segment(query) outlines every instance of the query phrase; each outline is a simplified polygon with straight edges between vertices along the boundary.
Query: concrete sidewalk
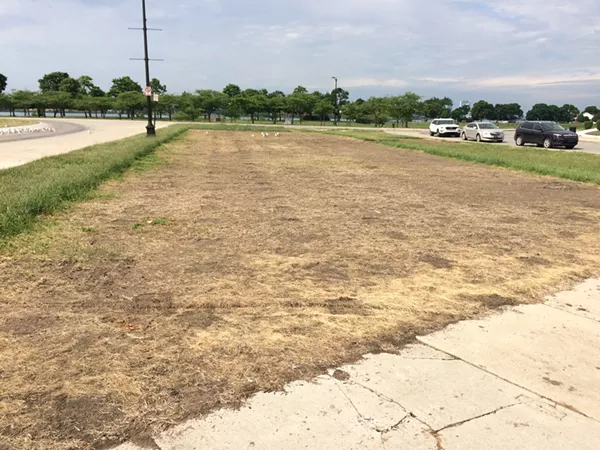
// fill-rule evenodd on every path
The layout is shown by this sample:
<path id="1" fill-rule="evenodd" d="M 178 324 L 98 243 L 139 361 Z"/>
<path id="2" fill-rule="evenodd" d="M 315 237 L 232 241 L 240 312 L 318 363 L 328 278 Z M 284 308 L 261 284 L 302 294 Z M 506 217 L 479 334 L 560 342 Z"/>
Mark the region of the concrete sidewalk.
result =
<path id="1" fill-rule="evenodd" d="M 296 382 L 287 386 L 284 393 L 263 393 L 255 396 L 239 411 L 219 410 L 203 418 L 185 423 L 156 437 L 154 447 L 162 450 L 321 449 L 389 449 L 426 450 L 539 449 L 600 449 L 600 280 L 589 280 L 572 290 L 550 297 L 545 304 L 515 307 L 481 320 L 461 322 L 435 334 L 419 338 L 419 343 L 407 347 L 399 354 L 368 355 L 356 364 L 340 368 L 309 383 Z M 135 444 L 124 444 L 118 450 L 140 450 Z"/>

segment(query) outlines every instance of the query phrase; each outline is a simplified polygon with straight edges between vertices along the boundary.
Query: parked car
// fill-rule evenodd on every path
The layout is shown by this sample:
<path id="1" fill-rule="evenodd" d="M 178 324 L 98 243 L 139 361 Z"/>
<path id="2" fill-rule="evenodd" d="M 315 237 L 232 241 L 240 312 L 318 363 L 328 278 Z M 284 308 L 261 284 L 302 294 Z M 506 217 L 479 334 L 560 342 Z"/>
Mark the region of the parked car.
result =
<path id="1" fill-rule="evenodd" d="M 489 122 L 473 122 L 466 125 L 463 129 L 461 136 L 463 140 L 475 140 L 478 142 L 484 141 L 499 142 L 504 142 L 504 132 L 494 124 Z"/>
<path id="2" fill-rule="evenodd" d="M 460 136 L 460 128 L 456 122 L 452 119 L 434 119 L 430 124 L 429 128 L 430 132 L 430 136 L 438 135 L 439 136 L 452 135 L 458 137 Z"/>
<path id="3" fill-rule="evenodd" d="M 546 148 L 563 147 L 567 149 L 573 149 L 578 143 L 578 137 L 577 133 L 571 131 L 565 130 L 562 126 L 555 122 L 545 121 L 526 121 L 519 125 L 515 132 L 514 138 L 516 145 L 521 146 L 529 143 L 538 145 Z"/>

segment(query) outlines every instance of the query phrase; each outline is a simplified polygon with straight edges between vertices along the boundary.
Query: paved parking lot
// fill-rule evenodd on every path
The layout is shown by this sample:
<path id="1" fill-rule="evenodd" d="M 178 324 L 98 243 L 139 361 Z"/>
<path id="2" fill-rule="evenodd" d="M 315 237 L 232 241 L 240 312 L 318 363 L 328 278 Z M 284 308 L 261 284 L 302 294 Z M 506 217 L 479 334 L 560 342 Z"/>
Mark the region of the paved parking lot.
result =
<path id="1" fill-rule="evenodd" d="M 422 130 L 418 129 L 400 129 L 398 130 L 386 130 L 387 133 L 422 137 L 432 139 L 453 142 L 464 142 L 461 138 L 453 137 L 439 137 L 435 136 L 433 137 L 429 136 L 429 132 L 426 128 Z M 588 153 L 600 154 L 600 140 L 592 137 L 581 137 L 578 146 L 573 150 L 557 149 L 555 150 L 572 151 L 578 151 Z M 493 145 L 510 145 L 508 146 L 516 147 L 513 137 L 514 135 L 514 130 L 504 130 L 505 134 L 505 140 L 503 144 L 497 143 Z M 475 141 L 468 141 L 472 143 Z"/>

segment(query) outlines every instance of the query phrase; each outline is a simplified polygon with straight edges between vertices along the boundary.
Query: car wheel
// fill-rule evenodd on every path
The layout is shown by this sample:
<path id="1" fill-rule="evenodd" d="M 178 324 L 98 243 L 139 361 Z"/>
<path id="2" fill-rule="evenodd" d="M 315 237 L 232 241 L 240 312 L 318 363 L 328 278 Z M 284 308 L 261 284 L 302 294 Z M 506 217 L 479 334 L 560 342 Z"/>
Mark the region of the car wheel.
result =
<path id="1" fill-rule="evenodd" d="M 476 136 L 476 140 L 477 142 L 481 142 L 481 137 L 478 133 Z"/>
<path id="2" fill-rule="evenodd" d="M 518 135 L 515 140 L 516 145 L 518 146 L 522 146 L 524 145 L 524 141 L 522 136 L 520 135 Z"/>
<path id="3" fill-rule="evenodd" d="M 466 135 L 467 134 L 463 132 L 461 136 L 462 138 L 462 140 L 466 141 L 468 140 Z"/>
<path id="4" fill-rule="evenodd" d="M 545 140 L 544 138 L 543 144 L 544 148 L 548 149 L 552 148 L 552 140 L 550 138 L 546 138 Z"/>
<path id="5" fill-rule="evenodd" d="M 459 136 L 460 138 L 460 133 L 458 134 L 456 134 L 457 139 Z"/>
<path id="6" fill-rule="evenodd" d="M 435 133 L 434 132 L 430 130 L 430 136 L 434 136 Z"/>
<path id="7" fill-rule="evenodd" d="M 573 145 L 569 145 L 564 147 L 567 148 L 565 149 L 571 150 L 575 148 L 575 146 Z"/>

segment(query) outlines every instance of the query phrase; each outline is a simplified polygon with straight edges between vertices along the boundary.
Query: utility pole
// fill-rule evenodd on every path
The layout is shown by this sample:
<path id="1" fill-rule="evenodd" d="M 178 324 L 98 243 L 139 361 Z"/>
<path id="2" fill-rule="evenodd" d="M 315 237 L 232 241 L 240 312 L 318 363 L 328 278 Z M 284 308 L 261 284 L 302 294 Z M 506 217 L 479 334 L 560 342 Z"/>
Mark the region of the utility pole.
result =
<path id="1" fill-rule="evenodd" d="M 335 104 L 334 119 L 334 123 L 336 127 L 338 123 L 338 90 L 337 92 L 338 86 L 338 81 L 337 77 L 333 77 L 331 78 L 335 80 L 335 91 L 334 89 L 335 97 Z"/>
<path id="2" fill-rule="evenodd" d="M 155 31 L 163 31 L 159 29 L 147 29 L 146 2 L 142 0 L 142 6 L 143 26 L 141 29 L 143 31 L 144 45 L 144 58 L 130 58 L 130 60 L 143 60 L 145 64 L 146 87 L 150 86 L 151 78 L 150 80 L 149 61 L 150 61 L 148 47 L 148 38 L 147 34 L 148 30 Z M 156 136 L 155 126 L 152 119 L 152 111 L 153 107 L 152 102 L 152 93 L 146 93 L 147 99 L 147 111 L 148 123 L 146 127 L 147 133 L 147 137 L 152 137 Z M 161 59 L 152 59 L 152 61 L 164 61 Z M 129 28 L 132 30 L 141 30 L 138 28 Z"/>

